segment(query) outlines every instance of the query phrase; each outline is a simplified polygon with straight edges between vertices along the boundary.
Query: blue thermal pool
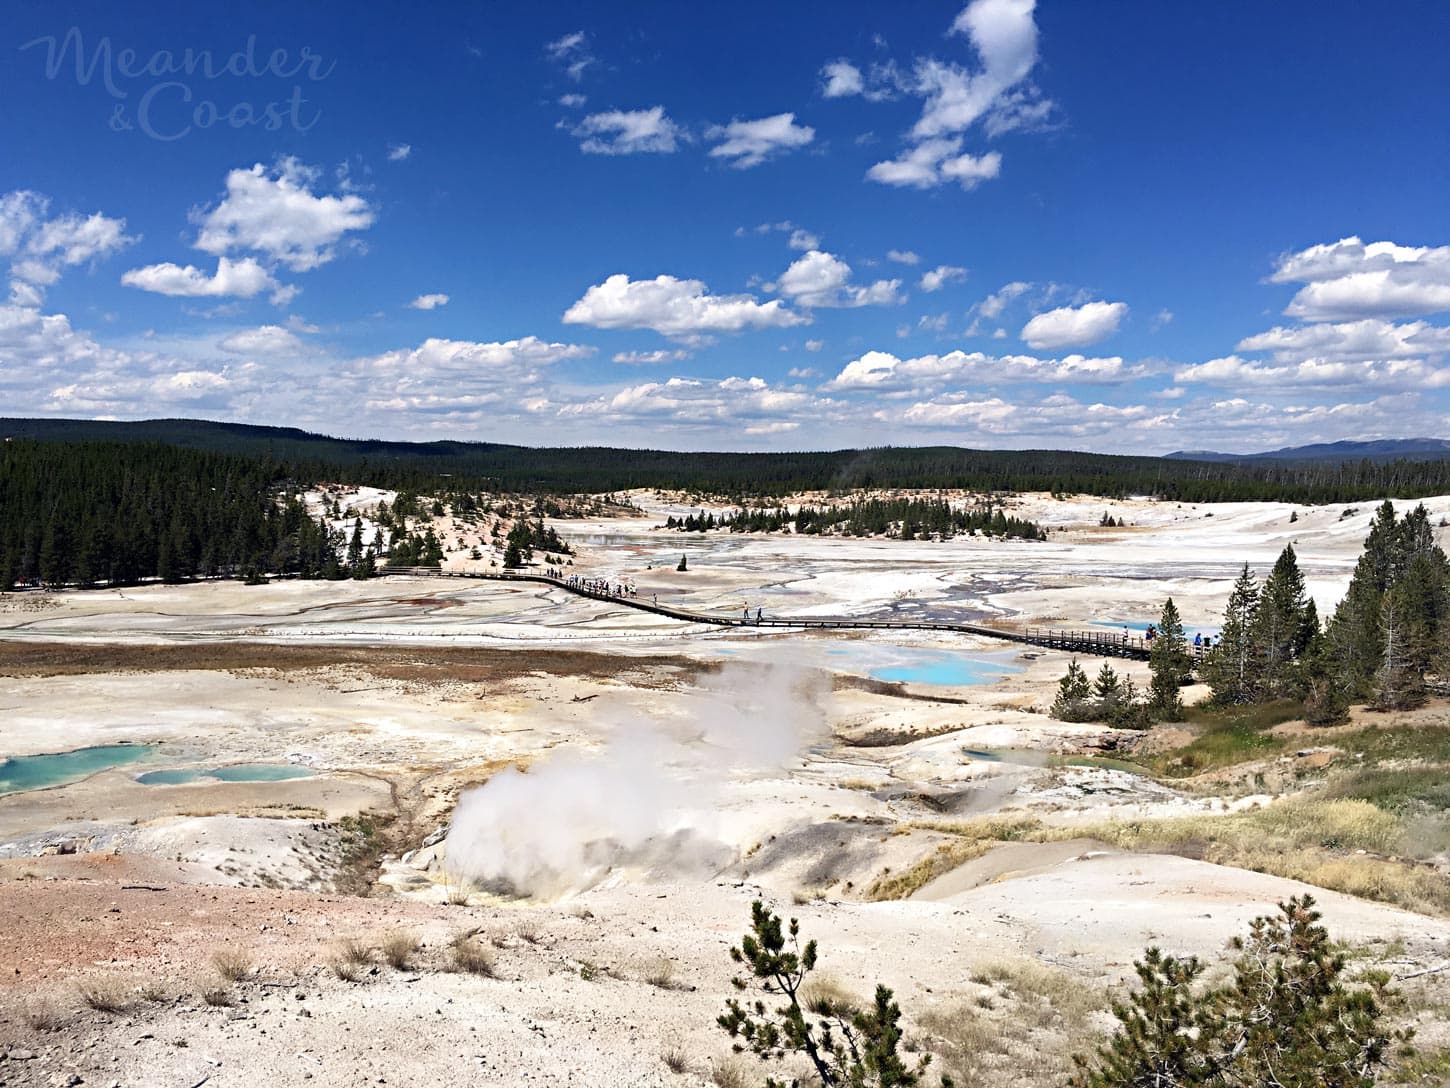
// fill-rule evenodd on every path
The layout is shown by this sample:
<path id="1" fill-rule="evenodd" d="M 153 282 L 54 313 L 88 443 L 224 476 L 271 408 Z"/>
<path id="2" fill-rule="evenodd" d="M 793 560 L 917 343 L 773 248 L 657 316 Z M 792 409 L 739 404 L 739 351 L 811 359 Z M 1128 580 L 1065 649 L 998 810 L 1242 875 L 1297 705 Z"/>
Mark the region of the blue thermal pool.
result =
<path id="1" fill-rule="evenodd" d="M 901 682 L 940 686 L 967 686 L 991 683 L 1005 676 L 1021 671 L 1020 667 L 1010 662 L 983 657 L 932 651 L 901 651 L 892 651 L 893 663 L 870 669 L 870 675 L 875 679 L 891 682 Z"/>
<path id="2" fill-rule="evenodd" d="M 151 755 L 154 750 L 153 745 L 109 745 L 83 748 L 65 752 L 10 758 L 0 761 L 0 795 L 55 786 L 86 777 L 99 771 L 140 761 Z"/>
<path id="3" fill-rule="evenodd" d="M 316 772 L 310 768 L 288 764 L 241 764 L 209 769 L 176 769 L 152 771 L 136 776 L 139 783 L 149 785 L 172 785 L 189 784 L 207 780 L 230 782 L 275 782 L 314 776 Z"/>

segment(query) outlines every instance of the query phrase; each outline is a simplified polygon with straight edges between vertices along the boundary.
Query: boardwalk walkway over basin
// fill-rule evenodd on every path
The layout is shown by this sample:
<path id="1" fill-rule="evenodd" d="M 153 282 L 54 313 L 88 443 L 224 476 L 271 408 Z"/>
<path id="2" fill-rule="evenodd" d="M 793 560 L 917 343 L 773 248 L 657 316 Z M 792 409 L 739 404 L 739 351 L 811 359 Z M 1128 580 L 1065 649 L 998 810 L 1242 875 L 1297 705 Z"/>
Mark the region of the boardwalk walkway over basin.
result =
<path id="1" fill-rule="evenodd" d="M 821 617 L 748 619 L 698 612 L 655 602 L 649 598 L 612 592 L 544 574 L 523 572 L 470 572 L 441 570 L 434 567 L 386 568 L 380 573 L 544 584 L 573 594 L 687 622 L 726 627 L 842 630 L 922 630 L 964 633 L 1085 655 L 1147 660 L 1150 646 L 1146 638 L 1107 631 L 1071 630 L 1029 626 L 1020 628 L 928 620 L 882 620 Z"/>

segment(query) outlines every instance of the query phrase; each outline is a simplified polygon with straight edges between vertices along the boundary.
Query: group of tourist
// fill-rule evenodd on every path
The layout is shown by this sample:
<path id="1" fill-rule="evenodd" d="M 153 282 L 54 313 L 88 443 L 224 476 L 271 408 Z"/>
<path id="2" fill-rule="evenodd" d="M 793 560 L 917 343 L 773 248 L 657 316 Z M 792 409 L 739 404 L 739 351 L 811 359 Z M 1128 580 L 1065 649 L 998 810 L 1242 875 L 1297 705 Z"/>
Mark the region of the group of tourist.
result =
<path id="1" fill-rule="evenodd" d="M 620 583 L 614 583 L 606 579 L 590 579 L 582 578 L 577 575 L 569 575 L 565 581 L 568 587 L 586 592 L 616 597 L 626 597 L 633 598 L 638 596 L 637 587 L 632 584 Z"/>

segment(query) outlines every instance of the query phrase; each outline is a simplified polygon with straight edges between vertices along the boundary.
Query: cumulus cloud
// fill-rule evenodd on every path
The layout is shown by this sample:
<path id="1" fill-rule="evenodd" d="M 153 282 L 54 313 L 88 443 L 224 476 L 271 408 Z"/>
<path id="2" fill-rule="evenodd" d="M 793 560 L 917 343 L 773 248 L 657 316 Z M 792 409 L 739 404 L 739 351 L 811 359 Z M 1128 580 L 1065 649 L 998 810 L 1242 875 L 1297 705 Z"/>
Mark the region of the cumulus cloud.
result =
<path id="1" fill-rule="evenodd" d="M 974 307 L 974 312 L 984 318 L 991 320 L 997 319 L 1012 302 L 1032 289 L 1033 284 L 1023 281 L 1014 281 L 1006 284 L 997 291 L 985 298 Z"/>
<path id="2" fill-rule="evenodd" d="M 373 224 L 376 212 L 356 193 L 317 196 L 311 191 L 320 173 L 291 157 L 280 160 L 273 170 L 257 164 L 249 169 L 236 169 L 227 174 L 225 197 L 213 208 L 195 214 L 200 230 L 195 245 L 201 251 L 221 256 L 237 249 L 260 252 L 296 271 L 308 271 L 334 259 L 336 244 L 348 233 L 364 230 Z"/>
<path id="3" fill-rule="evenodd" d="M 428 311 L 447 305 L 451 297 L 445 293 L 430 293 L 420 295 L 407 304 L 408 308 Z"/>
<path id="4" fill-rule="evenodd" d="M 591 346 L 546 341 L 530 335 L 515 340 L 488 342 L 430 338 L 414 349 L 399 349 L 353 361 L 348 370 L 363 380 L 374 395 L 369 405 L 393 410 L 426 412 L 497 403 L 509 397 L 517 397 L 538 384 L 544 369 L 557 362 L 587 358 L 595 352 Z"/>
<path id="5" fill-rule="evenodd" d="M 406 143 L 390 144 L 387 153 L 387 157 L 389 161 L 398 162 L 407 160 L 410 156 L 412 151 L 411 145 Z"/>
<path id="6" fill-rule="evenodd" d="M 931 188 L 949 181 L 957 181 L 964 190 L 970 190 L 982 182 L 1000 176 L 1002 156 L 994 151 L 979 156 L 961 152 L 962 137 L 924 140 L 895 159 L 878 162 L 868 169 L 867 178 L 896 187 Z"/>
<path id="7" fill-rule="evenodd" d="M 558 104 L 567 108 L 579 108 L 586 104 L 588 99 L 586 95 L 575 93 L 569 93 L 560 96 L 558 99 Z"/>
<path id="8" fill-rule="evenodd" d="M 1375 319 L 1364 319 L 1352 322 L 1315 324 L 1295 327 L 1277 327 L 1241 340 L 1235 348 L 1243 352 L 1271 352 L 1278 361 L 1293 361 L 1307 356 L 1335 361 L 1362 361 L 1367 359 L 1404 358 L 1450 353 L 1450 329 L 1420 321 L 1398 324 Z"/>
<path id="9" fill-rule="evenodd" d="M 899 187 L 930 188 L 955 180 L 966 190 L 1001 174 L 1001 155 L 995 152 L 978 155 L 962 152 L 962 135 L 980 122 L 989 137 L 1017 128 L 1042 127 L 1055 109 L 1028 80 L 1038 58 L 1038 33 L 1034 18 L 1035 0 L 973 0 L 954 20 L 950 34 L 965 37 L 978 62 L 971 68 L 934 58 L 919 58 L 910 77 L 901 79 L 899 86 L 923 100 L 922 112 L 909 134 L 913 144 L 895 159 L 877 163 L 866 173 L 869 179 Z"/>
<path id="10" fill-rule="evenodd" d="M 41 289 L 56 282 L 64 269 L 106 259 L 137 241 L 137 237 L 126 234 L 126 221 L 97 212 L 87 216 L 73 213 L 50 216 L 50 198 L 29 190 L 17 190 L 0 196 L 0 257 L 11 256 L 12 298 L 37 305 L 43 293 Z"/>
<path id="11" fill-rule="evenodd" d="M 709 156 L 725 160 L 736 169 L 746 169 L 759 165 L 772 155 L 796 149 L 812 142 L 815 132 L 813 127 L 795 124 L 795 114 L 788 112 L 749 121 L 735 120 L 726 125 L 713 127 L 706 132 L 707 139 L 721 141 L 709 151 Z"/>
<path id="12" fill-rule="evenodd" d="M 1078 306 L 1062 307 L 1036 315 L 1027 322 L 1020 333 L 1022 340 L 1035 350 L 1054 350 L 1065 347 L 1085 346 L 1099 342 L 1115 334 L 1128 310 L 1126 303 L 1094 301 Z"/>
<path id="13" fill-rule="evenodd" d="M 919 263 L 920 259 L 919 255 L 912 251 L 905 251 L 892 249 L 887 252 L 887 259 L 895 262 L 913 266 Z"/>
<path id="14" fill-rule="evenodd" d="M 1318 358 L 1271 364 L 1231 355 L 1200 364 L 1179 368 L 1173 376 L 1177 382 L 1186 384 L 1201 383 L 1236 389 L 1252 386 L 1282 389 L 1321 387 L 1365 387 L 1379 389 L 1434 389 L 1450 387 L 1450 370 L 1415 359 L 1340 361 Z"/>
<path id="15" fill-rule="evenodd" d="M 713 333 L 738 332 L 752 328 L 785 327 L 808 323 L 810 319 L 791 310 L 779 299 L 761 303 L 751 294 L 712 296 L 703 281 L 661 275 L 649 280 L 632 280 L 627 274 L 614 274 L 602 284 L 592 286 L 563 314 L 563 322 L 609 329 L 649 328 L 670 337 L 694 337 Z"/>
<path id="16" fill-rule="evenodd" d="M 1331 321 L 1375 317 L 1386 318 L 1425 315 L 1450 310 L 1450 247 L 1409 247 L 1386 241 L 1367 244 L 1354 235 L 1333 243 L 1317 245 L 1281 257 L 1270 279 L 1275 283 L 1305 283 L 1285 309 L 1285 315 L 1311 321 Z"/>
<path id="17" fill-rule="evenodd" d="M 267 356 L 296 354 L 304 348 L 303 342 L 289 329 L 276 325 L 266 325 L 253 329 L 241 330 L 218 340 L 218 347 L 230 353 Z"/>
<path id="18" fill-rule="evenodd" d="M 943 355 L 931 354 L 905 359 L 888 352 L 872 350 L 849 362 L 825 388 L 831 390 L 912 390 L 971 382 L 1119 383 L 1133 379 L 1144 374 L 1143 368 L 1130 366 L 1120 357 L 1091 358 L 1076 354 L 1058 358 L 1041 358 L 1025 355 L 992 356 L 981 352 L 952 351 Z"/>
<path id="19" fill-rule="evenodd" d="M 774 285 L 776 290 L 806 308 L 846 308 L 870 305 L 892 305 L 904 301 L 899 292 L 901 280 L 879 280 L 866 286 L 851 283 L 852 270 L 849 264 L 833 254 L 813 249 L 793 262 Z"/>
<path id="20" fill-rule="evenodd" d="M 661 105 L 648 109 L 627 111 L 617 110 L 595 113 L 584 118 L 571 132 L 581 140 L 580 148 L 586 153 L 608 155 L 622 155 L 642 153 L 674 153 L 680 142 L 689 138 L 684 130 L 666 115 Z"/>
<path id="21" fill-rule="evenodd" d="M 228 297 L 251 298 L 265 291 L 273 292 L 273 301 L 283 305 L 296 294 L 293 288 L 283 286 L 253 257 L 235 260 L 220 256 L 215 274 L 210 275 L 193 265 L 180 266 L 170 262 L 155 264 L 127 271 L 121 278 L 122 284 L 154 293 L 175 297 Z"/>
<path id="22" fill-rule="evenodd" d="M 711 424 L 740 430 L 747 434 L 779 433 L 796 429 L 802 417 L 825 406 L 820 399 L 799 391 L 779 389 L 759 377 L 730 377 L 719 381 L 677 378 L 662 382 L 651 382 L 633 386 L 592 399 L 554 406 L 555 413 L 562 417 L 590 417 L 618 421 L 638 420 L 664 422 L 677 426 Z"/>
<path id="23" fill-rule="evenodd" d="M 945 265 L 940 266 L 923 274 L 919 284 L 922 290 L 929 292 L 934 292 L 939 290 L 949 282 L 965 278 L 967 271 L 964 267 Z"/>
<path id="24" fill-rule="evenodd" d="M 821 72 L 822 84 L 821 92 L 824 98 L 848 97 L 861 94 L 866 90 L 862 72 L 855 65 L 844 59 L 839 59 L 824 65 Z"/>
<path id="25" fill-rule="evenodd" d="M 802 251 L 807 251 L 819 248 L 821 242 L 818 236 L 803 229 L 795 229 L 791 233 L 787 243 L 789 248 Z"/>

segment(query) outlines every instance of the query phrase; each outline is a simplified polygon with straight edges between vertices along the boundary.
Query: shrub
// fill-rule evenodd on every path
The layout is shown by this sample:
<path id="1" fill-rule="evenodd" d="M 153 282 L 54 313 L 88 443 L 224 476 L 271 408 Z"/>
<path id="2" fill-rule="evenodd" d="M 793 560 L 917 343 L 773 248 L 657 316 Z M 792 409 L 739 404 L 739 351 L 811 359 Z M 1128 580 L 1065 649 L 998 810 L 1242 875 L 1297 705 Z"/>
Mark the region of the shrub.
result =
<path id="1" fill-rule="evenodd" d="M 1355 983 L 1344 978 L 1345 957 L 1334 951 L 1310 896 L 1280 904 L 1280 915 L 1254 919 L 1248 937 L 1236 939 L 1232 979 L 1214 986 L 1204 983 L 1205 965 L 1195 958 L 1180 959 L 1151 947 L 1135 966 L 1141 984 L 1128 1000 L 1113 1006 L 1121 1027 L 1092 1057 L 1077 1056 L 1076 1088 L 1132 1088 L 1152 1084 L 1200 1088 L 1261 1085 L 1279 1088 L 1371 1088 L 1395 1047 L 1408 1039 L 1407 1033 L 1389 1029 L 1381 1023 L 1389 997 L 1387 975 L 1369 974 Z"/>
<path id="2" fill-rule="evenodd" d="M 128 988 L 122 980 L 112 976 L 101 976 L 80 981 L 76 986 L 82 1001 L 90 1008 L 100 1012 L 114 1013 L 125 1011 L 131 1004 Z"/>

